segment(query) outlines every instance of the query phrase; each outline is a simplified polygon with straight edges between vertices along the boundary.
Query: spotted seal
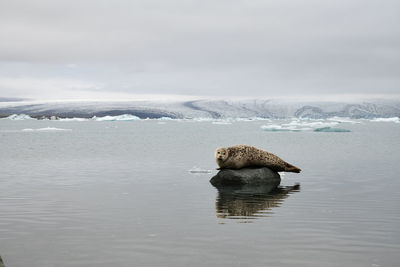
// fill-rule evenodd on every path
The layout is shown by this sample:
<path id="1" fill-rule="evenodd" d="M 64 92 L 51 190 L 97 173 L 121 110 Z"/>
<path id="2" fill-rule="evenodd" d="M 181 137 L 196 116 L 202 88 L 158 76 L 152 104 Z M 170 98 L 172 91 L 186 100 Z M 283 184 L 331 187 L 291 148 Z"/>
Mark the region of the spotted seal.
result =
<path id="1" fill-rule="evenodd" d="M 274 171 L 279 172 L 293 172 L 298 173 L 302 170 L 286 162 L 277 156 L 269 152 L 257 148 L 252 146 L 242 145 L 233 146 L 224 148 L 217 148 L 215 154 L 216 161 L 219 167 L 218 169 L 240 169 L 246 167 L 267 167 Z"/>

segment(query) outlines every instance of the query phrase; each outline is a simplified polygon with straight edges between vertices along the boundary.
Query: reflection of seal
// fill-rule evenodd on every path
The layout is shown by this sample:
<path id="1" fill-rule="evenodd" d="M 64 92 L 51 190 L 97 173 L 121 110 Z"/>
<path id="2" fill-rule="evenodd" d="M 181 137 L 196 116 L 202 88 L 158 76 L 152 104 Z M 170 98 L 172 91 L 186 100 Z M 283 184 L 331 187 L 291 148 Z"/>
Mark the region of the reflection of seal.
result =
<path id="1" fill-rule="evenodd" d="M 242 219 L 249 223 L 253 219 L 269 216 L 273 213 L 272 209 L 281 206 L 285 198 L 294 193 L 300 191 L 300 185 L 288 186 L 283 187 L 281 186 L 276 187 L 274 184 L 265 184 L 261 185 L 251 185 L 229 186 L 218 186 L 218 195 L 216 201 L 216 214 L 218 218 L 237 219 Z"/>
<path id="2" fill-rule="evenodd" d="M 244 167 L 267 167 L 277 172 L 285 171 L 286 172 L 293 172 L 298 173 L 302 170 L 286 162 L 277 156 L 269 152 L 259 149 L 255 147 L 244 145 L 238 145 L 234 146 L 225 148 L 218 148 L 215 153 L 216 161 L 221 170 L 225 168 L 232 169 L 240 169 Z"/>

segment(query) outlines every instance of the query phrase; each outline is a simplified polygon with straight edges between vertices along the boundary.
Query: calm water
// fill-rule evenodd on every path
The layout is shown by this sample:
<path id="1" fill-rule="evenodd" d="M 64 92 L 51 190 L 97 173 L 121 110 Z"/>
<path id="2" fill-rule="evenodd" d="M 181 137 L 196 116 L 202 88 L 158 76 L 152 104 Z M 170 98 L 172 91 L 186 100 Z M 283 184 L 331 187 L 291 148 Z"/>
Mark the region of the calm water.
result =
<path id="1" fill-rule="evenodd" d="M 169 121 L 164 124 L 154 121 L 114 122 L 98 122 L 22 121 L 0 120 L 0 252 L 6 267 L 47 266 L 319 266 L 398 266 L 400 259 L 400 124 L 366 122 L 340 125 L 352 131 L 345 133 L 286 132 L 265 132 L 259 127 L 266 122 L 238 122 L 228 125 L 220 125 L 207 122 L 183 122 Z M 270 188 L 214 188 L 208 181 L 216 173 L 213 153 L 216 147 L 234 144 L 251 144 L 271 151 L 303 169 L 302 174 L 285 174 L 277 191 L 269 193 Z M 195 166 L 213 173 L 194 174 L 188 171 Z M 46 127 L 69 129 L 65 131 L 37 131 Z"/>

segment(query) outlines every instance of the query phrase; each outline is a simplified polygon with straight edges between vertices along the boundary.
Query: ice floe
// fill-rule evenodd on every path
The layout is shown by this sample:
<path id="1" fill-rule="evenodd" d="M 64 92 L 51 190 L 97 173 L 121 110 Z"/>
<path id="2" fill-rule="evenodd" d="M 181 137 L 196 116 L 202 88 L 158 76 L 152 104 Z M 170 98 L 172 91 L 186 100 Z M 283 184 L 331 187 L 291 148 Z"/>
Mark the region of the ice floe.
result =
<path id="1" fill-rule="evenodd" d="M 99 121 L 131 121 L 142 120 L 138 117 L 130 114 L 122 114 L 124 115 L 112 116 L 96 117 L 95 115 L 92 119 L 92 120 Z"/>
<path id="2" fill-rule="evenodd" d="M 371 120 L 371 121 L 376 122 L 389 122 L 400 123 L 400 118 L 398 117 L 393 117 L 391 118 L 376 118 Z"/>
<path id="3" fill-rule="evenodd" d="M 197 117 L 199 118 L 195 118 L 189 119 L 189 121 L 202 122 L 211 122 L 215 121 L 215 119 L 207 117 Z"/>
<path id="4" fill-rule="evenodd" d="M 226 121 L 213 121 L 212 124 L 223 125 L 228 125 L 232 124 L 232 122 Z"/>
<path id="5" fill-rule="evenodd" d="M 58 119 L 59 121 L 70 122 L 74 121 L 78 122 L 89 121 L 89 119 L 85 118 L 79 118 L 75 117 L 73 118 L 62 118 Z"/>
<path id="6" fill-rule="evenodd" d="M 345 129 L 331 128 L 341 123 L 337 121 L 317 120 L 305 120 L 295 119 L 289 122 L 273 121 L 275 122 L 265 125 L 261 125 L 261 129 L 265 131 L 276 132 L 294 132 L 307 131 L 328 132 L 345 132 L 350 131 Z"/>
<path id="7" fill-rule="evenodd" d="M 169 117 L 159 117 L 161 118 L 157 118 L 157 120 L 161 120 L 161 121 L 165 120 L 170 121 L 171 120 L 175 120 L 173 118 Z"/>
<path id="8" fill-rule="evenodd" d="M 314 129 L 314 132 L 351 132 L 351 131 L 347 129 L 337 128 L 327 127 L 324 127 L 320 128 Z"/>
<path id="9" fill-rule="evenodd" d="M 203 169 L 195 166 L 188 171 L 191 173 L 210 173 L 213 171 L 209 170 Z"/>
<path id="10" fill-rule="evenodd" d="M 312 130 L 312 128 L 299 128 L 292 126 L 284 125 L 271 124 L 267 125 L 262 125 L 261 128 L 262 130 L 267 131 L 275 132 L 282 131 L 288 131 L 286 132 L 293 131 L 299 131 Z"/>
<path id="11" fill-rule="evenodd" d="M 28 115 L 24 114 L 14 114 L 12 115 L 11 115 L 7 117 L 6 118 L 6 119 L 15 120 L 31 120 L 35 118 L 33 118 Z"/>
<path id="12" fill-rule="evenodd" d="M 337 116 L 333 117 L 327 118 L 327 120 L 341 123 L 346 123 L 357 124 L 361 123 L 361 121 L 357 121 L 346 117 L 338 117 Z"/>
<path id="13" fill-rule="evenodd" d="M 247 122 L 256 121 L 270 121 L 272 120 L 268 118 L 256 117 L 251 117 L 247 118 L 241 117 L 237 117 L 239 118 L 235 118 L 235 121 L 241 122 L 243 121 Z"/>
<path id="14" fill-rule="evenodd" d="M 41 132 L 58 131 L 72 131 L 72 129 L 67 129 L 51 127 L 47 127 L 43 128 L 39 128 L 37 129 L 27 128 L 21 130 L 24 132 Z"/>

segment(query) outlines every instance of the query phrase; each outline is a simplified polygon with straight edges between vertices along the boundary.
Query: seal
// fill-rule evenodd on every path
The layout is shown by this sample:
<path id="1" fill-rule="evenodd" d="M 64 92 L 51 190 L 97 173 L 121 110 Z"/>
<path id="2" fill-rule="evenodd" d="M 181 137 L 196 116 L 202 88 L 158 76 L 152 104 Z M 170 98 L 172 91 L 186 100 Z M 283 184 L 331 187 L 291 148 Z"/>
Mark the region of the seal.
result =
<path id="1" fill-rule="evenodd" d="M 219 167 L 218 169 L 240 169 L 246 167 L 267 167 L 274 171 L 279 172 L 292 172 L 299 173 L 301 169 L 286 162 L 277 156 L 271 153 L 261 149 L 252 146 L 242 145 L 233 146 L 224 148 L 217 148 L 215 154 L 216 161 Z"/>

